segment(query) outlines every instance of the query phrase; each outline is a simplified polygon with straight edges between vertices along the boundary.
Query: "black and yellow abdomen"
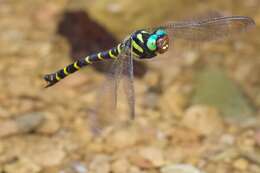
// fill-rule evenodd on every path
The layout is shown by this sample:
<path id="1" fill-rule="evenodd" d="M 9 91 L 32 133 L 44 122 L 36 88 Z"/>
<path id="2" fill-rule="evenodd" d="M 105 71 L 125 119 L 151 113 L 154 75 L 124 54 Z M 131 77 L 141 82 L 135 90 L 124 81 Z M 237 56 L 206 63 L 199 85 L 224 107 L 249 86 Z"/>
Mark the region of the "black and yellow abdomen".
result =
<path id="1" fill-rule="evenodd" d="M 46 87 L 50 87 L 71 74 L 88 65 L 92 64 L 96 62 L 112 59 L 117 59 L 119 54 L 121 53 L 123 46 L 123 44 L 119 44 L 118 46 L 111 49 L 107 51 L 96 53 L 98 54 L 93 54 L 84 58 L 81 58 L 73 63 L 61 69 L 54 73 L 48 74 L 44 76 L 45 81 L 48 83 Z"/>

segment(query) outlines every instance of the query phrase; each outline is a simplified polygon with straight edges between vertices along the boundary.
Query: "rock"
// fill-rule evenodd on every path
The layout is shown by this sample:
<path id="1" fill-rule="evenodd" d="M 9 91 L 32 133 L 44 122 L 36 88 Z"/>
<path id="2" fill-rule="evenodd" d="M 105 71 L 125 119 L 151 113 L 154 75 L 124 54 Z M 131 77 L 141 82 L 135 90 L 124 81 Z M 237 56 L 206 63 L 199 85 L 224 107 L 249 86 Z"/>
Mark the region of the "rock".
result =
<path id="1" fill-rule="evenodd" d="M 43 167 L 48 167 L 60 165 L 64 159 L 66 155 L 66 154 L 62 146 L 58 143 L 50 139 L 45 137 L 33 136 L 34 137 L 29 137 L 25 144 L 24 144 L 23 148 L 21 148 L 18 154 L 19 157 L 24 157 L 28 159 L 32 162 Z"/>
<path id="2" fill-rule="evenodd" d="M 4 166 L 4 172 L 9 173 L 39 173 L 42 169 L 41 167 L 27 159 L 23 158 L 24 159 L 20 159 L 15 162 L 12 162 Z"/>
<path id="3" fill-rule="evenodd" d="M 76 173 L 88 173 L 88 169 L 87 169 L 86 165 L 78 162 L 75 163 L 74 162 L 72 166 Z"/>
<path id="4" fill-rule="evenodd" d="M 239 123 L 244 123 L 247 118 L 255 114 L 255 109 L 250 103 L 249 99 L 245 97 L 245 96 L 242 90 L 230 79 L 227 76 L 221 69 L 213 68 L 206 68 L 196 75 L 195 93 L 192 99 L 192 104 L 197 104 L 208 105 L 216 108 L 223 113 L 223 116 L 228 120 Z"/>
<path id="5" fill-rule="evenodd" d="M 107 173 L 111 172 L 111 167 L 109 163 L 110 161 L 110 157 L 105 155 L 103 155 L 99 154 L 101 155 L 96 155 L 92 160 L 92 161 L 89 166 L 90 172 L 101 173 Z"/>
<path id="6" fill-rule="evenodd" d="M 178 165 L 169 165 L 161 168 L 160 171 L 162 173 L 202 173 L 204 172 L 190 165 L 180 164 L 176 164 Z"/>
<path id="7" fill-rule="evenodd" d="M 131 166 L 129 169 L 129 173 L 146 173 L 146 172 L 142 170 L 135 166 Z"/>
<path id="8" fill-rule="evenodd" d="M 121 160 L 117 160 L 112 163 L 111 168 L 112 172 L 115 173 L 128 173 L 129 171 L 130 164 L 129 164 L 128 160 L 124 159 L 119 159 Z"/>
<path id="9" fill-rule="evenodd" d="M 10 115 L 10 113 L 4 108 L 0 106 L 0 118 L 8 118 Z"/>
<path id="10" fill-rule="evenodd" d="M 255 139 L 256 145 L 260 147 L 260 129 L 256 131 L 255 135 Z"/>
<path id="11" fill-rule="evenodd" d="M 217 154 L 212 157 L 211 158 L 212 161 L 219 162 L 223 161 L 228 162 L 229 162 L 234 159 L 238 157 L 240 155 L 239 151 L 238 151 L 234 148 L 230 148 L 232 149 L 227 149 L 223 151 L 222 152 Z"/>
<path id="12" fill-rule="evenodd" d="M 49 135 L 56 133 L 58 131 L 60 127 L 60 123 L 58 117 L 52 114 L 48 113 L 46 113 L 44 117 L 45 120 L 44 123 L 41 124 L 37 130 L 38 133 L 41 133 Z"/>
<path id="13" fill-rule="evenodd" d="M 260 165 L 260 152 L 258 151 L 240 151 L 242 156 L 248 160 L 250 160 L 250 161 L 255 163 L 259 165 Z"/>
<path id="14" fill-rule="evenodd" d="M 235 137 L 233 135 L 229 134 L 223 134 L 220 139 L 220 142 L 223 144 L 231 146 L 235 144 Z"/>
<path id="15" fill-rule="evenodd" d="M 129 158 L 132 163 L 140 168 L 147 169 L 154 168 L 162 166 L 165 162 L 165 160 L 162 152 L 160 149 L 153 147 L 143 147 L 145 148 L 140 148 L 137 154 L 130 155 L 130 157 Z"/>
<path id="16" fill-rule="evenodd" d="M 88 173 L 88 169 L 86 165 L 83 163 L 77 161 L 73 161 L 75 162 L 69 163 L 66 164 L 66 168 L 62 169 L 59 173 Z"/>
<path id="17" fill-rule="evenodd" d="M 260 171 L 260 167 L 258 163 L 258 165 L 256 164 L 252 165 L 251 163 L 250 167 L 250 171 L 249 172 L 255 173 L 259 173 Z"/>
<path id="18" fill-rule="evenodd" d="M 245 152 L 252 151 L 256 145 L 256 140 L 255 142 L 254 136 L 255 134 L 253 130 L 247 130 L 240 134 L 239 138 L 237 138 L 236 142 L 237 146 L 240 150 Z"/>
<path id="19" fill-rule="evenodd" d="M 0 140 L 0 156 L 4 151 L 4 146 L 2 142 Z M 1 159 L 0 158 L 0 160 L 1 160 Z"/>
<path id="20" fill-rule="evenodd" d="M 41 113 L 34 112 L 36 113 L 25 114 L 20 116 L 13 119 L 11 119 L 0 121 L 0 127 L 1 129 L 0 134 L 0 138 L 3 137 L 8 137 L 6 136 L 21 134 L 30 132 L 34 130 L 39 127 L 40 124 L 43 123 L 44 119 L 44 115 Z"/>
<path id="21" fill-rule="evenodd" d="M 182 124 L 187 127 L 191 129 L 195 130 L 199 133 L 203 135 L 207 135 L 218 134 L 222 131 L 224 126 L 223 122 L 218 113 L 215 109 L 206 106 L 196 105 L 191 107 L 186 111 L 182 121 Z"/>
<path id="22" fill-rule="evenodd" d="M 135 155 L 131 155 L 129 158 L 129 159 L 131 163 L 132 164 L 136 166 L 141 169 L 149 169 L 154 167 L 152 163 L 148 160 L 144 158 L 139 155 L 133 154 Z"/>
<path id="23" fill-rule="evenodd" d="M 164 91 L 163 96 L 159 98 L 161 99 L 159 101 L 160 107 L 162 110 L 163 114 L 170 114 L 170 118 L 172 118 L 172 115 L 179 117 L 182 117 L 186 106 L 187 106 L 188 101 L 186 96 L 185 95 L 184 91 L 181 90 L 180 86 L 173 85 L 173 86 Z"/>
<path id="24" fill-rule="evenodd" d="M 236 160 L 233 162 L 233 167 L 241 171 L 246 171 L 248 169 L 249 165 L 248 161 L 247 160 L 243 158 L 240 158 Z"/>
<path id="25" fill-rule="evenodd" d="M 36 127 L 37 129 L 42 122 L 43 124 L 44 118 L 44 114 L 40 112 L 35 112 L 27 114 L 17 117 L 14 121 L 17 126 L 18 130 L 19 128 L 19 133 L 26 133 L 36 129 Z"/>
<path id="26" fill-rule="evenodd" d="M 161 76 L 157 73 L 152 71 L 148 73 L 147 73 L 144 78 L 145 83 L 149 86 L 157 86 L 160 82 L 161 78 L 160 80 Z"/>
<path id="27" fill-rule="evenodd" d="M 116 131 L 110 136 L 106 139 L 108 144 L 109 145 L 114 148 L 117 149 L 121 149 L 129 147 L 134 145 L 137 141 L 139 136 L 138 136 L 137 132 L 136 132 L 133 130 L 128 129 L 128 130 L 121 129 L 117 131 Z M 128 137 L 131 136 L 131 138 Z"/>
<path id="28" fill-rule="evenodd" d="M 162 152 L 163 151 L 159 149 L 154 147 L 146 147 L 141 149 L 140 149 L 139 153 L 141 157 L 142 157 L 146 160 L 150 162 L 153 166 L 154 167 L 158 167 L 162 166 L 165 162 L 164 157 Z"/>
<path id="29" fill-rule="evenodd" d="M 0 138 L 9 136 L 15 134 L 16 134 L 20 131 L 19 130 L 17 126 L 14 121 L 8 120 L 7 121 L 3 121 L 1 122 L 0 120 L 0 129 L 1 127 L 0 134 Z"/>

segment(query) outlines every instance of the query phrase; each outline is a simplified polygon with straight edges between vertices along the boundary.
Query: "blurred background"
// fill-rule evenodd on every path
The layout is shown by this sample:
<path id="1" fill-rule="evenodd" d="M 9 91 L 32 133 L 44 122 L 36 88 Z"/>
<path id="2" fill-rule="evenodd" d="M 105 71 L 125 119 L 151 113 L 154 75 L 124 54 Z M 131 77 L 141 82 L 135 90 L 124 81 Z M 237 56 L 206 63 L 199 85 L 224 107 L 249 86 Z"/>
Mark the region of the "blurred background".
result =
<path id="1" fill-rule="evenodd" d="M 137 29 L 161 24 L 170 21 L 189 19 L 207 15 L 211 12 L 219 12 L 224 15 L 243 15 L 252 17 L 258 25 L 260 21 L 260 0 L 220 0 L 216 1 L 204 0 L 63 0 L 0 0 L 0 158 L 0 173 L 7 173 L 150 173 L 260 173 L 260 32 L 259 27 L 230 39 L 209 43 L 191 43 L 176 41 L 168 54 L 150 62 L 135 62 L 136 113 L 137 117 L 131 125 L 118 128 L 109 127 L 100 135 L 94 135 L 91 131 L 90 111 L 95 108 L 96 98 L 95 94 L 105 78 L 106 66 L 87 67 L 51 88 L 44 89 L 43 75 L 64 67 L 77 58 L 113 47 L 126 36 Z M 117 113 L 127 115 L 127 105 L 120 100 Z M 111 114 L 110 119 L 117 123 L 117 114 Z"/>

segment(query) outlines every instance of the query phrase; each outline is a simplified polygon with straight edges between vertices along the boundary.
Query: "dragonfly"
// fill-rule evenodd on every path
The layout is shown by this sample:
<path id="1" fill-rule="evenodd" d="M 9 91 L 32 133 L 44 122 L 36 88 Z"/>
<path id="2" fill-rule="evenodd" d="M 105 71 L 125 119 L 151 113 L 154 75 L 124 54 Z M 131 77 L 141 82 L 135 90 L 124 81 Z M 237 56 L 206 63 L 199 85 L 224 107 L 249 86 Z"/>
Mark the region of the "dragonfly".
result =
<path id="1" fill-rule="evenodd" d="M 116 46 L 108 50 L 92 54 L 81 58 L 69 65 L 53 73 L 48 74 L 44 76 L 44 79 L 47 83 L 46 88 L 54 85 L 68 76 L 86 66 L 103 61 L 112 61 L 112 68 L 113 72 L 109 75 L 110 89 L 112 90 L 105 92 L 110 92 L 114 95 L 111 101 L 116 105 L 117 95 L 117 91 L 119 83 L 124 76 L 123 83 L 129 109 L 129 114 L 131 119 L 135 119 L 135 98 L 134 85 L 133 60 L 144 60 L 156 58 L 168 51 L 175 39 L 182 39 L 190 41 L 209 41 L 218 40 L 244 32 L 256 25 L 252 18 L 244 16 L 221 16 L 200 20 L 192 20 L 172 22 L 149 28 L 137 30 L 132 33 Z"/>

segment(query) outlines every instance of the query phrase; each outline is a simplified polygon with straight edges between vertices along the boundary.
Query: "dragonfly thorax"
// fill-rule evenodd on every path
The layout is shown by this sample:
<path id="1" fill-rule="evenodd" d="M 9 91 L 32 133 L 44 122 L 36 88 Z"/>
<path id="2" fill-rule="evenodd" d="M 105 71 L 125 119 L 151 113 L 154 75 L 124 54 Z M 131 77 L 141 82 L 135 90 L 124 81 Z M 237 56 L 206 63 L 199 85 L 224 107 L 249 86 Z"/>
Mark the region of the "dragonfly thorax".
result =
<path id="1" fill-rule="evenodd" d="M 151 33 L 145 30 L 139 30 L 132 34 L 131 38 L 131 42 L 132 52 L 135 56 L 136 58 L 141 59 L 147 59 L 155 57 L 157 54 L 161 54 L 166 52 L 168 50 L 169 46 L 169 40 L 168 35 L 165 30 L 161 29 L 158 29 Z"/>

